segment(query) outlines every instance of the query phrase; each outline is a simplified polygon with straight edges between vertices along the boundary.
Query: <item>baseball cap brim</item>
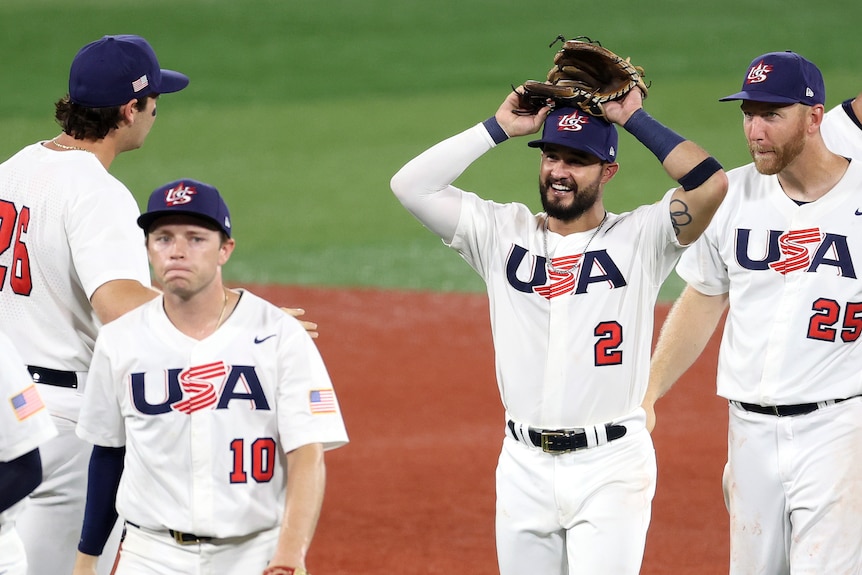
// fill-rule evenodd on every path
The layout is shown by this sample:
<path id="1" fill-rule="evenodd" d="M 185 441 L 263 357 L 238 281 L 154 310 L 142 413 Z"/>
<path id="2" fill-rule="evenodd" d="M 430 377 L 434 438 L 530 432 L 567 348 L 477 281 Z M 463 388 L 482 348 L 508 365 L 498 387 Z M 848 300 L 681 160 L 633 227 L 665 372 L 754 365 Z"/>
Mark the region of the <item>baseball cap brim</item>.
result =
<path id="1" fill-rule="evenodd" d="M 799 102 L 798 98 L 785 97 L 768 92 L 752 90 L 745 90 L 719 99 L 720 102 L 739 100 L 747 100 L 759 102 L 790 104 Z"/>
<path id="2" fill-rule="evenodd" d="M 137 225 L 147 233 L 148 233 L 155 221 L 161 218 L 169 216 L 187 216 L 198 220 L 205 221 L 213 225 L 215 229 L 224 230 L 224 227 L 218 223 L 215 219 L 197 212 L 178 209 L 167 209 L 158 211 L 148 212 L 139 216 L 137 220 Z M 227 235 L 230 236 L 229 232 Z"/>
<path id="3" fill-rule="evenodd" d="M 562 142 L 551 139 L 549 140 L 541 139 L 528 142 L 527 145 L 532 148 L 539 148 L 544 149 L 545 144 L 548 144 L 560 146 L 589 154 L 594 157 L 599 161 L 614 162 L 615 160 L 593 146 L 592 146 L 587 143 L 573 144 L 569 142 Z"/>
<path id="4" fill-rule="evenodd" d="M 160 94 L 177 92 L 187 87 L 190 81 L 188 77 L 182 73 L 171 70 L 160 69 L 161 78 L 158 90 L 154 90 Z"/>

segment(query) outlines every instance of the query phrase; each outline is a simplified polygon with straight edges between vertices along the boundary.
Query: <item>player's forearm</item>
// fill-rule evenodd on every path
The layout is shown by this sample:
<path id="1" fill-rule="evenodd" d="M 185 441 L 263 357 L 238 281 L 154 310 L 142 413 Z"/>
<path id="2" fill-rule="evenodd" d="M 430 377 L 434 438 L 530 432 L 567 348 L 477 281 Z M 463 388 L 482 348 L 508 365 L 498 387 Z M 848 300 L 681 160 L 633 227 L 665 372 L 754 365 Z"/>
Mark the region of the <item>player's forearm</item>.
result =
<path id="1" fill-rule="evenodd" d="M 727 305 L 727 294 L 709 296 L 687 286 L 673 306 L 662 326 L 656 347 L 652 357 L 649 383 L 644 403 L 650 406 L 668 392 L 674 383 L 693 365 L 708 343 Z"/>
<path id="2" fill-rule="evenodd" d="M 115 500 L 124 465 L 125 447 L 115 448 L 94 446 L 89 463 L 87 491 L 84 516 L 78 549 L 83 555 L 96 556 L 101 554 L 118 517 L 115 508 Z"/>
<path id="3" fill-rule="evenodd" d="M 97 556 L 89 555 L 79 551 L 77 553 L 72 575 L 95 575 L 99 557 Z"/>
<path id="4" fill-rule="evenodd" d="M 34 490 L 42 482 L 42 470 L 41 457 L 37 448 L 11 461 L 5 462 L 0 462 L 0 513 L 20 501 Z"/>
<path id="5" fill-rule="evenodd" d="M 270 564 L 305 568 L 305 559 L 312 541 L 322 505 L 325 487 L 325 468 L 323 450 L 321 444 L 310 444 L 298 448 L 287 455 L 288 483 L 285 509 L 280 533 L 276 550 Z"/>
<path id="6" fill-rule="evenodd" d="M 694 142 L 686 139 L 653 118 L 644 109 L 637 109 L 623 126 L 657 157 L 668 175 L 680 185 L 674 194 L 669 215 L 680 243 L 685 246 L 696 240 L 706 228 L 725 196 L 728 188 L 727 177 L 720 163 Z"/>
<path id="7" fill-rule="evenodd" d="M 98 287 L 91 298 L 91 304 L 99 320 L 104 324 L 114 320 L 131 310 L 153 299 L 159 295 L 157 291 L 145 286 L 134 280 L 112 280 Z"/>

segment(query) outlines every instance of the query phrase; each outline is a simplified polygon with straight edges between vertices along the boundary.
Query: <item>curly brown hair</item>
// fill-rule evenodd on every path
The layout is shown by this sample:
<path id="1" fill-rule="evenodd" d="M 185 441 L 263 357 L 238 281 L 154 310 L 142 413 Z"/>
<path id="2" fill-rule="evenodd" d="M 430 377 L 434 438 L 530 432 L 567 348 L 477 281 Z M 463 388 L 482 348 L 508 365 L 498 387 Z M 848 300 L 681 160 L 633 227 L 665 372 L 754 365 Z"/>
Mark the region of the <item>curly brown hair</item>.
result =
<path id="1" fill-rule="evenodd" d="M 121 119 L 120 106 L 101 108 L 90 108 L 74 103 L 67 95 L 55 103 L 55 121 L 62 127 L 63 131 L 76 139 L 89 140 L 101 140 L 112 130 L 118 127 Z M 148 98 L 155 98 L 157 94 L 150 94 L 138 100 L 135 105 L 137 110 L 142 111 L 146 108 Z"/>

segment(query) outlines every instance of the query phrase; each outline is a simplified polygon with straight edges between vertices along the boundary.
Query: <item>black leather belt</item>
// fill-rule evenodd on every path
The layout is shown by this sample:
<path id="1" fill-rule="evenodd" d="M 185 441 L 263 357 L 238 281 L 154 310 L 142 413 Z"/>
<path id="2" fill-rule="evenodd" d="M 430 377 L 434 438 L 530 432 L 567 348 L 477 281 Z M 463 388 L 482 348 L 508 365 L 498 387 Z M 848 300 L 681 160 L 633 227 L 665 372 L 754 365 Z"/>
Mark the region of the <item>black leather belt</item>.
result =
<path id="1" fill-rule="evenodd" d="M 178 544 L 183 545 L 203 543 L 212 541 L 215 538 L 211 537 L 199 536 L 189 533 L 185 533 L 169 529 L 168 532 L 170 535 Z M 138 525 L 129 521 L 126 521 L 127 524 L 138 529 L 142 529 Z"/>
<path id="2" fill-rule="evenodd" d="M 530 439 L 534 446 L 539 447 L 547 453 L 564 453 L 584 449 L 588 447 L 587 433 L 582 429 L 545 430 L 529 428 L 528 431 Z M 625 426 L 613 424 L 605 424 L 607 438 L 609 442 L 623 437 L 627 430 Z M 509 419 L 508 426 L 514 438 L 520 439 L 516 431 L 516 424 Z"/>
<path id="3" fill-rule="evenodd" d="M 822 407 L 843 402 L 850 398 L 844 398 L 824 402 L 777 406 L 765 406 L 736 401 L 732 401 L 733 404 L 746 411 L 762 414 L 778 416 L 779 417 L 804 415 L 812 412 Z"/>
<path id="4" fill-rule="evenodd" d="M 76 372 L 58 370 L 36 366 L 28 365 L 27 368 L 34 382 L 49 385 L 65 388 L 77 389 L 78 385 L 78 381 Z"/>

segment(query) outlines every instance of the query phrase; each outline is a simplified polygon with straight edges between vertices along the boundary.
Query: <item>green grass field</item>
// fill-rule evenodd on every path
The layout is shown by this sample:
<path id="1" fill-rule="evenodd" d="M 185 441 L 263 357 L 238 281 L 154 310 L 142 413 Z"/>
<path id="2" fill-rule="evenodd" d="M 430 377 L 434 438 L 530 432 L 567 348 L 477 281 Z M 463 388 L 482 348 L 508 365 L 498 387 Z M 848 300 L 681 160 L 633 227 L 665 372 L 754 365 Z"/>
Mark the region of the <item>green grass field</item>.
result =
<path id="1" fill-rule="evenodd" d="M 4 0 L 0 5 L 0 128 L 0 157 L 5 158 L 29 142 L 54 136 L 53 103 L 65 93 L 69 63 L 80 46 L 104 34 L 137 33 L 150 39 L 164 67 L 182 71 L 193 79 L 188 89 L 160 100 L 158 121 L 143 150 L 119 157 L 111 171 L 131 188 L 141 204 L 153 188 L 175 178 L 192 177 L 218 185 L 232 207 L 238 247 L 226 275 L 234 281 L 468 291 L 483 289 L 471 269 L 407 214 L 390 194 L 388 180 L 401 165 L 428 146 L 492 115 L 512 84 L 545 76 L 554 49 L 547 46 L 558 34 L 592 36 L 645 68 L 652 87 L 646 108 L 664 123 L 705 146 L 729 168 L 748 162 L 737 105 L 717 103 L 717 98 L 737 90 L 750 59 L 767 51 L 792 49 L 817 62 L 826 76 L 829 108 L 862 90 L 862 66 L 857 59 L 862 5 L 856 0 L 834 0 L 817 7 L 801 0 L 730 0 L 720 3 L 622 0 L 589 7 L 584 3 L 541 3 L 510 0 L 327 0 L 152 0 L 148 2 L 80 0 L 73 5 L 57 0 Z M 519 200 L 539 210 L 536 188 L 538 154 L 516 139 L 481 158 L 457 184 L 499 201 Z M 653 157 L 625 133 L 620 144 L 621 171 L 606 191 L 606 204 L 618 213 L 658 199 L 672 184 Z M 672 298 L 680 287 L 672 278 L 662 296 Z"/>

